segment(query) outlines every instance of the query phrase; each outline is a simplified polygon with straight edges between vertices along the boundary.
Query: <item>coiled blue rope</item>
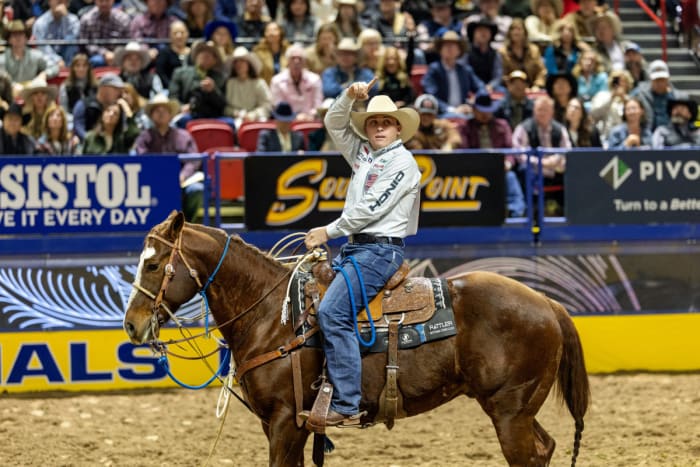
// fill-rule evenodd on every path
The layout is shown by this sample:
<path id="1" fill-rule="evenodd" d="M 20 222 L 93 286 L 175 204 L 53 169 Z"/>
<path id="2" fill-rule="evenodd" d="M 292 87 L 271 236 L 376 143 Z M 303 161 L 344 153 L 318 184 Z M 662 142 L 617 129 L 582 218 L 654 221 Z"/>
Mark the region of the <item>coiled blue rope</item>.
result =
<path id="1" fill-rule="evenodd" d="M 224 368 L 229 361 L 230 357 L 230 349 L 226 348 L 225 353 L 219 368 L 209 380 L 197 386 L 189 385 L 176 378 L 170 369 L 168 359 L 166 354 L 164 354 L 158 359 L 158 363 L 164 368 L 171 379 L 180 386 L 187 389 L 196 390 L 205 388 L 214 381 L 217 377 L 221 376 Z"/>
<path id="2" fill-rule="evenodd" d="M 352 311 L 353 321 L 356 335 L 360 344 L 365 347 L 372 347 L 376 340 L 376 331 L 369 307 L 366 291 L 362 274 L 359 266 L 354 257 L 352 255 L 348 257 L 353 265 L 357 274 L 364 306 L 369 320 L 370 328 L 370 337 L 369 341 L 365 341 L 361 335 L 357 319 L 357 309 L 352 287 L 352 284 L 346 271 L 340 267 L 333 267 L 333 269 L 341 273 L 345 279 L 348 289 Z"/>
<path id="3" fill-rule="evenodd" d="M 213 281 L 220 268 L 227 253 L 231 240 L 231 236 L 229 235 L 226 242 L 221 256 L 217 265 L 215 269 L 199 292 L 200 295 L 205 305 L 204 321 L 205 329 L 205 335 L 209 336 L 209 306 L 208 301 L 206 295 L 206 291 L 208 287 Z"/>

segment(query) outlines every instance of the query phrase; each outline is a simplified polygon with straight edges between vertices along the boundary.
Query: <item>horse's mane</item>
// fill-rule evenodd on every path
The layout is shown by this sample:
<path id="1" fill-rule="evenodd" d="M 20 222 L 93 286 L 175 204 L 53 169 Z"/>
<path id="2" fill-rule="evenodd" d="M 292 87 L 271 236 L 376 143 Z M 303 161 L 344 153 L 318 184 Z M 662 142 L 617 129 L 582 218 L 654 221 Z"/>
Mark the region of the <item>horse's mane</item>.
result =
<path id="1" fill-rule="evenodd" d="M 231 234 L 232 243 L 241 248 L 250 252 L 253 256 L 260 257 L 264 263 L 276 270 L 284 268 L 284 265 L 254 245 L 246 242 L 237 234 Z M 186 225 L 189 229 L 204 233 L 214 238 L 222 245 L 224 244 L 228 235 L 223 229 L 192 223 L 187 223 Z"/>

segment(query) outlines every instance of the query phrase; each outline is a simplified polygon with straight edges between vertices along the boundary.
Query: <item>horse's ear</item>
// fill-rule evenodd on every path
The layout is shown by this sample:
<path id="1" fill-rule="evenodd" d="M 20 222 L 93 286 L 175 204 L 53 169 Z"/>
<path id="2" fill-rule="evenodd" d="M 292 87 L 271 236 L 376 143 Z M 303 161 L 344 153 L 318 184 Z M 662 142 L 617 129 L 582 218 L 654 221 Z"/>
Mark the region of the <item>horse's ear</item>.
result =
<path id="1" fill-rule="evenodd" d="M 168 217 L 171 221 L 168 231 L 168 236 L 173 239 L 176 239 L 184 226 L 185 220 L 184 214 L 180 211 L 181 212 L 174 212 Z"/>

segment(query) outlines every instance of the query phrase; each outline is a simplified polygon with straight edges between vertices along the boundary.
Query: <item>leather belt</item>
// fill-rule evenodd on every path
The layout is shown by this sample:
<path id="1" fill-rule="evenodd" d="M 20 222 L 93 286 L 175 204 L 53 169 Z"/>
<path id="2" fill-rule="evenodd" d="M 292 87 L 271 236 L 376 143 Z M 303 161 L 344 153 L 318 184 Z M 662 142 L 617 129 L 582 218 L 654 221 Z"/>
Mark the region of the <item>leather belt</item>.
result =
<path id="1" fill-rule="evenodd" d="M 404 247 L 404 241 L 402 238 L 398 237 L 376 236 L 368 234 L 361 233 L 349 236 L 349 242 L 357 244 L 368 244 L 372 243 L 379 244 L 389 244 L 397 246 Z"/>

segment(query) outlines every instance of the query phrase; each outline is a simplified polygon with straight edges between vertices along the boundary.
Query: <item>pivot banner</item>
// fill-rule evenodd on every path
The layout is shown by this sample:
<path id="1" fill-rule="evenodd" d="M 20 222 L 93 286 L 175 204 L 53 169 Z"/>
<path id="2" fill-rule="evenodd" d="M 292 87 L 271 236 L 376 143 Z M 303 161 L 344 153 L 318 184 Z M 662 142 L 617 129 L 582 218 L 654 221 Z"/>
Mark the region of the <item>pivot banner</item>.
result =
<path id="1" fill-rule="evenodd" d="M 341 215 L 350 179 L 350 167 L 340 155 L 322 155 L 315 157 L 302 158 L 298 156 L 252 156 L 245 159 L 245 179 L 256 181 L 246 184 L 245 209 L 245 221 L 249 230 L 289 229 L 305 229 L 329 223 Z M 421 203 L 420 226 L 472 226 L 501 225 L 505 217 L 505 182 L 503 154 L 480 154 L 455 152 L 447 154 L 414 155 L 421 172 Z"/>
<path id="2" fill-rule="evenodd" d="M 96 156 L 43 158 L 39 157 L 3 158 L 0 168 L 0 234 L 37 233 L 145 231 L 164 219 L 173 210 L 181 207 L 180 189 L 178 180 L 180 164 L 176 155 L 139 157 L 119 156 L 100 157 Z"/>
<path id="3" fill-rule="evenodd" d="M 565 176 L 565 211 L 567 220 L 573 224 L 612 224 L 693 223 L 700 222 L 700 155 L 699 151 L 668 150 L 664 151 L 618 151 L 572 152 L 567 155 L 567 164 Z"/>

